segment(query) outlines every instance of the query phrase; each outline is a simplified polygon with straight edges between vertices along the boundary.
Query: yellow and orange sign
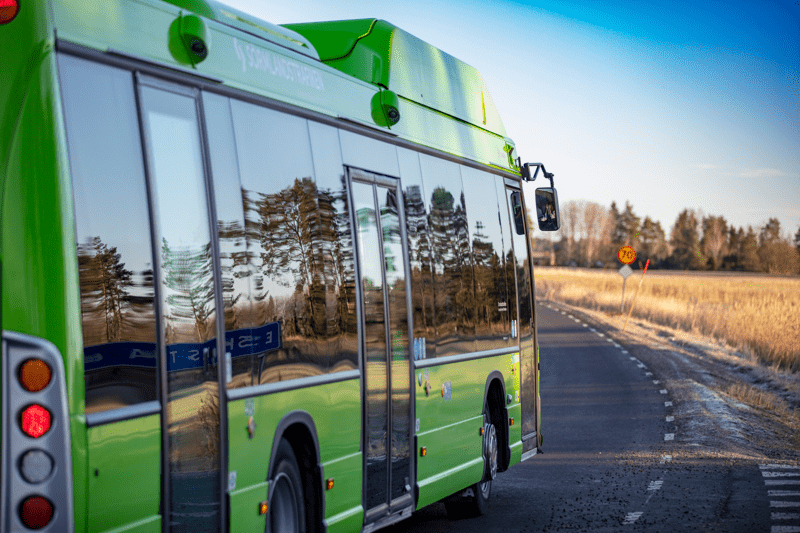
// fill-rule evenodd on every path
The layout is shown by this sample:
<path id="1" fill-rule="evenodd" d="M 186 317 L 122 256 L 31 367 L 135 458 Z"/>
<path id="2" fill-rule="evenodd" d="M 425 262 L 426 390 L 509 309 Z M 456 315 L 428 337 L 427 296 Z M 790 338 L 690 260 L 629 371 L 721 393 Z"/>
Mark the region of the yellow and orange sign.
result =
<path id="1" fill-rule="evenodd" d="M 624 246 L 619 249 L 618 254 L 618 258 L 620 262 L 627 265 L 633 263 L 636 259 L 636 253 L 634 249 L 630 246 Z"/>

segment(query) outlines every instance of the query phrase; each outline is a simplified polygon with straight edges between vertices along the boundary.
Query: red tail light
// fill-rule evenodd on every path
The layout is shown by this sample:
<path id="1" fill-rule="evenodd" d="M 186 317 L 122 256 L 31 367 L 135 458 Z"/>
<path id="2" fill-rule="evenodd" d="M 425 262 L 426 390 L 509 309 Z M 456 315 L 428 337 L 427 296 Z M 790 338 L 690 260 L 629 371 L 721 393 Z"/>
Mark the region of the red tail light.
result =
<path id="1" fill-rule="evenodd" d="M 12 21 L 17 15 L 19 11 L 19 0 L 0 0 L 0 24 L 5 24 Z"/>
<path id="2" fill-rule="evenodd" d="M 34 496 L 26 499 L 22 504 L 20 508 L 20 518 L 25 525 L 31 529 L 40 529 L 47 525 L 51 520 L 53 516 L 53 505 L 46 499 L 39 496 Z"/>
<path id="3" fill-rule="evenodd" d="M 45 434 L 50 429 L 51 423 L 51 414 L 47 409 L 38 404 L 34 404 L 29 406 L 22 412 L 21 419 L 22 430 L 28 435 L 34 438 L 38 438 Z"/>

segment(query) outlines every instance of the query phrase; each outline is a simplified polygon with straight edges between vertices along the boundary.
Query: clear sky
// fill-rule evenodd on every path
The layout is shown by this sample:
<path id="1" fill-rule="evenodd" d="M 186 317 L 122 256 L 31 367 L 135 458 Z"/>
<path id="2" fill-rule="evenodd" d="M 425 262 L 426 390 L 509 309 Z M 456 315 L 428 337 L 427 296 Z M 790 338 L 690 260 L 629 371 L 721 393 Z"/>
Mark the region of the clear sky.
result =
<path id="1" fill-rule="evenodd" d="M 382 18 L 479 69 L 523 161 L 542 162 L 554 173 L 561 203 L 571 200 L 592 200 L 608 207 L 613 199 L 622 206 L 629 199 L 636 214 L 660 220 L 667 234 L 682 208 L 701 209 L 704 214 L 723 215 L 733 225 L 761 227 L 770 216 L 779 218 L 783 232 L 795 234 L 800 226 L 800 0 L 718 1 L 549 1 L 533 2 L 457 0 L 349 0 L 343 3 L 306 0 L 267 3 L 260 0 L 222 0 L 232 6 L 276 24 L 358 18 Z"/>

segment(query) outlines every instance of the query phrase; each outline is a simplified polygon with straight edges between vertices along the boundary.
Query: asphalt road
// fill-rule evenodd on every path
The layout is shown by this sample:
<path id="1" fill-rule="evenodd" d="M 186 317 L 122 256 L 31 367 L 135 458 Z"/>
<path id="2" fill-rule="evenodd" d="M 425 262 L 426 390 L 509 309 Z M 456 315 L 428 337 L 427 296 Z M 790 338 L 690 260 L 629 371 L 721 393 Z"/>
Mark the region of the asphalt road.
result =
<path id="1" fill-rule="evenodd" d="M 619 345 L 598 327 L 545 306 L 538 305 L 540 344 L 544 453 L 499 475 L 493 484 L 489 513 L 479 518 L 449 521 L 443 505 L 437 503 L 415 513 L 410 519 L 385 530 L 390 533 L 455 531 L 464 533 L 558 531 L 713 531 L 717 532 L 796 531 L 800 528 L 774 529 L 774 511 L 800 512 L 800 508 L 771 509 L 765 480 L 770 467 L 751 461 L 683 453 L 668 435 L 676 430 L 671 415 L 670 395 L 643 356 L 647 347 Z"/>

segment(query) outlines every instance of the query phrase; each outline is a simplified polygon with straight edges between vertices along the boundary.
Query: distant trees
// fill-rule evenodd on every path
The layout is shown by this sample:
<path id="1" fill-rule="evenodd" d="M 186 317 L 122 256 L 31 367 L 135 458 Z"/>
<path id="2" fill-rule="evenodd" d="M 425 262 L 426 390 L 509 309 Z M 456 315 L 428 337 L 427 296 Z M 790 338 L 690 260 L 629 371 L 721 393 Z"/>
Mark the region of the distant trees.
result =
<path id="1" fill-rule="evenodd" d="M 649 259 L 653 267 L 692 270 L 731 270 L 776 273 L 800 273 L 800 226 L 793 237 L 782 234 L 779 220 L 771 217 L 762 228 L 735 228 L 722 215 L 703 215 L 700 211 L 689 209 L 681 211 L 671 229 L 668 241 L 660 222 L 645 215 L 643 219 L 635 213 L 633 206 L 628 201 L 622 209 L 613 201 L 608 209 L 594 202 L 568 201 L 562 206 L 562 227 L 559 234 L 560 240 L 553 243 L 557 265 L 601 266 L 610 264 L 618 267 L 616 253 L 620 246 L 631 245 L 637 250 L 638 262 L 643 263 Z"/>

